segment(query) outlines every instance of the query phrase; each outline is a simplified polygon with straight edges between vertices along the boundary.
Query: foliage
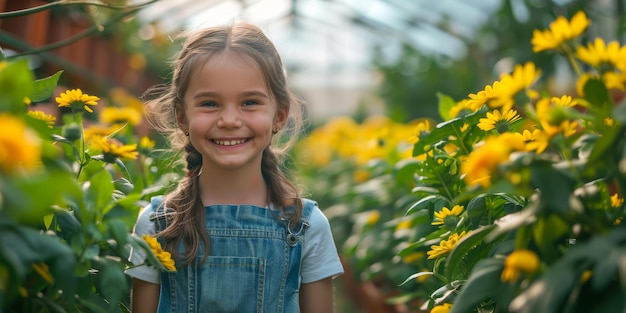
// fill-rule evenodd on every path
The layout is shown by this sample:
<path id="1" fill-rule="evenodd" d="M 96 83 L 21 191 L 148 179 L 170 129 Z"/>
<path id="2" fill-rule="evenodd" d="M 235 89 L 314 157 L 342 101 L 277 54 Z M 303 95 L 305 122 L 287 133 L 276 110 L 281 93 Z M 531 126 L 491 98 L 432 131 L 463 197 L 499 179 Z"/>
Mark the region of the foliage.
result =
<path id="1" fill-rule="evenodd" d="M 582 11 L 570 17 L 557 17 L 550 27 L 533 31 L 532 46 L 537 54 L 554 53 L 569 61 L 576 75 L 572 80 L 572 89 L 564 94 L 549 87 L 554 77 L 541 77 L 543 71 L 532 62 L 516 65 L 514 69 L 480 91 L 458 101 L 444 94 L 438 94 L 441 123 L 431 127 L 427 120 L 415 123 L 413 158 L 387 154 L 372 155 L 368 162 L 356 162 L 354 158 L 371 147 L 349 136 L 338 146 L 333 146 L 334 138 L 323 130 L 333 123 L 322 126 L 322 139 L 316 137 L 316 129 L 297 154 L 302 164 L 324 167 L 303 170 L 309 177 L 314 197 L 322 199 L 341 248 L 350 257 L 349 262 L 366 274 L 361 279 L 372 279 L 395 282 L 397 296 L 390 301 L 434 312 L 622 312 L 626 306 L 623 300 L 624 289 L 623 262 L 626 251 L 626 231 L 621 223 L 625 213 L 626 105 L 623 100 L 626 78 L 626 48 L 615 41 L 606 43 L 600 38 L 584 38 L 589 21 Z M 380 147 L 390 144 L 387 150 L 404 150 L 405 143 L 389 142 L 382 136 L 373 141 Z M 327 144 L 336 150 L 318 164 L 311 160 L 326 154 Z M 370 176 L 364 180 L 354 180 L 350 174 L 364 171 Z M 362 144 L 351 154 L 341 154 L 353 144 Z M 375 209 L 381 218 L 366 219 Z"/>
<path id="2" fill-rule="evenodd" d="M 140 139 L 136 132 L 137 120 L 131 118 L 142 107 L 133 105 L 140 101 L 128 95 L 111 97 L 106 108 L 105 100 L 82 93 L 80 89 L 70 90 L 56 98 L 58 105 L 70 107 L 69 113 L 63 115 L 60 110 L 51 114 L 39 110 L 52 95 L 62 72 L 46 78 L 36 79 L 28 67 L 26 59 L 19 58 L 8 61 L 3 56 L 0 65 L 0 117 L 3 129 L 0 139 L 0 312 L 127 312 L 129 280 L 124 271 L 133 265 L 128 261 L 130 249 L 145 249 L 148 255 L 148 264 L 162 268 L 163 264 L 144 239 L 131 234 L 130 229 L 134 223 L 140 208 L 145 205 L 151 195 L 162 192 L 174 177 L 163 170 L 171 171 L 171 165 L 163 162 L 167 159 L 153 151 L 154 142 L 146 138 Z M 108 108 L 125 112 L 113 120 L 103 118 Z M 96 124 L 83 121 L 84 114 L 97 114 Z M 37 106 L 27 105 L 37 102 Z"/>

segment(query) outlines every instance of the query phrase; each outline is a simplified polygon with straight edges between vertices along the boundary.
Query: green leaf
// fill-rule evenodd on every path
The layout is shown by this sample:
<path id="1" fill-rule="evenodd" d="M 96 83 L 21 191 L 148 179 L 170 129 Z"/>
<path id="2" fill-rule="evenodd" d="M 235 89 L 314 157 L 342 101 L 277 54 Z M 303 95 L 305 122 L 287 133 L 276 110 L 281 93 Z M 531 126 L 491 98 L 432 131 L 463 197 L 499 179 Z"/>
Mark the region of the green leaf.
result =
<path id="1" fill-rule="evenodd" d="M 65 202 L 64 197 L 70 195 L 79 197 L 80 191 L 74 180 L 68 173 L 55 171 L 57 172 L 49 172 L 13 179 L 10 183 L 4 184 L 0 184 L 0 191 L 4 197 L 3 207 L 7 214 L 15 219 L 19 222 L 31 225 L 39 225 L 44 215 L 49 214 L 50 207 L 53 205 L 63 205 Z"/>
<path id="2" fill-rule="evenodd" d="M 112 178 L 108 172 L 104 168 L 101 163 L 93 162 L 89 165 L 93 164 L 93 169 L 99 169 L 91 173 L 88 186 L 86 193 L 86 200 L 90 207 L 96 211 L 100 217 L 105 214 L 111 207 L 113 196 L 114 187 L 113 186 Z"/>
<path id="3" fill-rule="evenodd" d="M 453 117 L 450 114 L 451 109 L 456 105 L 456 101 L 451 97 L 440 92 L 438 92 L 437 95 L 438 101 L 439 99 L 438 106 L 438 110 L 439 114 L 444 121 L 449 120 Z"/>
<path id="4" fill-rule="evenodd" d="M 60 228 L 60 231 L 57 230 L 60 235 L 64 238 L 69 240 L 71 238 L 78 232 L 80 232 L 82 225 L 74 215 L 73 212 L 60 208 L 56 207 L 52 207 L 52 209 L 55 214 L 56 220 Z"/>
<path id="5" fill-rule="evenodd" d="M 481 221 L 488 213 L 486 202 L 486 198 L 485 200 L 486 195 L 478 195 L 470 200 L 466 206 L 466 211 L 468 215 L 469 223 L 475 227 L 480 225 Z"/>
<path id="6" fill-rule="evenodd" d="M 35 80 L 33 84 L 33 91 L 30 96 L 31 101 L 36 102 L 45 100 L 51 97 L 58 83 L 59 78 L 63 72 L 63 70 L 57 72 L 51 76 L 41 79 Z"/>
<path id="7" fill-rule="evenodd" d="M 120 191 L 124 194 L 127 195 L 131 193 L 134 189 L 135 185 L 127 179 L 123 177 L 119 178 L 114 181 L 114 185 L 115 189 Z"/>
<path id="8" fill-rule="evenodd" d="M 0 72 L 0 112 L 11 112 L 16 114 L 20 114 L 26 111 L 26 106 L 23 100 L 32 93 L 34 76 L 28 67 L 28 61 L 25 59 L 21 59 L 8 63 Z"/>
<path id="9" fill-rule="evenodd" d="M 419 277 L 424 276 L 430 276 L 434 274 L 433 272 L 419 272 L 411 275 L 404 281 L 400 284 L 398 285 L 401 286 L 409 282 L 414 280 Z"/>
<path id="10" fill-rule="evenodd" d="M 414 210 L 421 210 L 426 208 L 430 205 L 436 202 L 441 201 L 445 201 L 448 203 L 450 202 L 442 196 L 438 195 L 431 195 L 421 199 L 415 203 L 410 207 L 409 208 L 405 214 L 406 216 Z"/>
<path id="11" fill-rule="evenodd" d="M 450 313 L 469 313 L 474 312 L 481 302 L 490 299 L 495 298 L 501 287 L 500 277 L 504 266 L 504 259 L 483 259 L 475 265 L 468 279 L 463 286 L 459 294 L 455 300 Z M 538 312 L 548 312 L 546 311 L 535 311 Z"/>
<path id="12" fill-rule="evenodd" d="M 550 214 L 546 216 L 539 216 L 532 230 L 533 238 L 538 247 L 541 249 L 541 253 L 549 260 L 558 257 L 558 252 L 555 248 L 558 242 L 563 242 L 569 231 L 570 226 L 558 215 L 554 214 Z"/>
<path id="13" fill-rule="evenodd" d="M 397 182 L 410 182 L 414 181 L 414 177 L 416 170 L 420 167 L 420 162 L 414 159 L 408 159 L 397 162 L 394 166 L 394 172 Z"/>
<path id="14" fill-rule="evenodd" d="M 107 221 L 107 225 L 112 238 L 116 241 L 118 247 L 125 247 L 128 242 L 129 231 L 129 227 L 125 223 L 118 219 Z"/>
<path id="15" fill-rule="evenodd" d="M 602 111 L 606 110 L 612 106 L 612 101 L 609 93 L 604 83 L 600 79 L 592 78 L 587 81 L 583 89 L 584 93 L 584 97 L 593 107 Z M 606 114 L 603 115 L 606 116 Z"/>
<path id="16" fill-rule="evenodd" d="M 463 259 L 471 249 L 483 242 L 486 237 L 491 231 L 495 229 L 495 225 L 487 225 L 474 230 L 462 238 L 452 250 L 446 260 L 445 272 L 449 281 L 453 279 L 455 273 L 463 269 L 462 262 L 463 264 Z"/>
<path id="17" fill-rule="evenodd" d="M 571 177 L 567 176 L 553 167 L 547 162 L 540 161 L 530 165 L 531 171 L 531 181 L 533 185 L 540 190 L 540 194 L 541 200 L 549 210 L 563 214 L 569 214 L 569 206 L 568 206 L 570 195 L 571 195 L 574 183 Z"/>
<path id="18" fill-rule="evenodd" d="M 120 264 L 120 263 L 105 259 L 99 259 L 99 261 L 94 264 L 98 272 L 96 283 L 101 296 L 108 302 L 109 312 L 116 311 L 115 309 L 119 309 L 118 304 L 122 299 L 122 296 L 126 294 L 128 290 L 126 277 Z"/>

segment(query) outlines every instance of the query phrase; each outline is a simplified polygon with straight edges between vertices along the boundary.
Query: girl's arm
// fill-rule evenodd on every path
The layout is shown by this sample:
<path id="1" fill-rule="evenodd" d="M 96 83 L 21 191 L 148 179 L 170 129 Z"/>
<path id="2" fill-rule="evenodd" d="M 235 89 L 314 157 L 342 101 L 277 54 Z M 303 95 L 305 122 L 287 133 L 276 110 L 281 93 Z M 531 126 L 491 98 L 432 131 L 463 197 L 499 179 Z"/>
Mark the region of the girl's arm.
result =
<path id="1" fill-rule="evenodd" d="M 131 313 L 156 313 L 157 311 L 160 289 L 160 285 L 144 281 L 139 279 L 134 278 L 132 279 L 131 302 Z"/>
<path id="2" fill-rule="evenodd" d="M 301 313 L 333 313 L 333 285 L 332 276 L 324 279 L 310 283 L 301 284 L 300 297 L 300 305 Z"/>

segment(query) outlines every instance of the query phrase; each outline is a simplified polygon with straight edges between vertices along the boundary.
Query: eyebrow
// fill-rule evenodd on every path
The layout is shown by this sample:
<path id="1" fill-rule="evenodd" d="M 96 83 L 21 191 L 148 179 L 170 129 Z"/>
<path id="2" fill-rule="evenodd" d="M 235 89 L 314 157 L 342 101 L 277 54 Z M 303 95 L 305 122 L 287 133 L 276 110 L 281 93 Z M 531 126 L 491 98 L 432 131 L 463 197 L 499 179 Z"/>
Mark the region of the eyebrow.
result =
<path id="1" fill-rule="evenodd" d="M 242 96 L 246 97 L 250 97 L 255 96 L 265 98 L 269 98 L 269 97 L 265 92 L 256 90 L 252 90 L 250 91 L 246 91 L 242 93 Z M 220 95 L 219 93 L 212 91 L 200 91 L 193 96 L 194 99 L 205 97 L 216 97 Z"/>

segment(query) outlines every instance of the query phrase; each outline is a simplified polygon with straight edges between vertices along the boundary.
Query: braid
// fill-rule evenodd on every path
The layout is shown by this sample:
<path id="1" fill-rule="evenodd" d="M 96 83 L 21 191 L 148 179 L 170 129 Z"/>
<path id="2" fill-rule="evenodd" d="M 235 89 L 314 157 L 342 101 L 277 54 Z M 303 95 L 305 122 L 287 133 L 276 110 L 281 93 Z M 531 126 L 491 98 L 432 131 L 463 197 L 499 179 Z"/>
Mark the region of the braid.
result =
<path id="1" fill-rule="evenodd" d="M 200 249 L 198 243 L 202 242 L 203 260 L 208 256 L 209 250 L 209 239 L 206 232 L 199 232 L 195 230 L 204 228 L 205 216 L 204 208 L 200 196 L 198 178 L 202 163 L 202 155 L 188 142 L 185 146 L 187 168 L 188 172 L 187 176 L 182 179 L 177 189 L 166 197 L 167 206 L 175 209 L 176 214 L 173 214 L 169 224 L 167 228 L 159 234 L 166 241 L 165 248 L 177 258 L 182 260 L 183 264 L 188 264 L 196 258 Z M 178 250 L 181 240 L 185 243 L 185 251 L 179 256 Z M 184 226 L 191 224 L 191 227 Z"/>
<path id="2" fill-rule="evenodd" d="M 268 187 L 269 198 L 271 202 L 283 208 L 291 205 L 295 205 L 295 214 L 291 218 L 291 225 L 295 225 L 300 218 L 302 211 L 303 204 L 299 196 L 298 188 L 291 182 L 279 166 L 279 159 L 275 153 L 269 147 L 264 150 L 261 165 L 261 169 L 263 177 Z"/>
<path id="3" fill-rule="evenodd" d="M 184 148 L 187 154 L 186 159 L 187 165 L 188 175 L 198 175 L 201 168 L 202 162 L 202 156 L 193 146 L 189 141 Z"/>

